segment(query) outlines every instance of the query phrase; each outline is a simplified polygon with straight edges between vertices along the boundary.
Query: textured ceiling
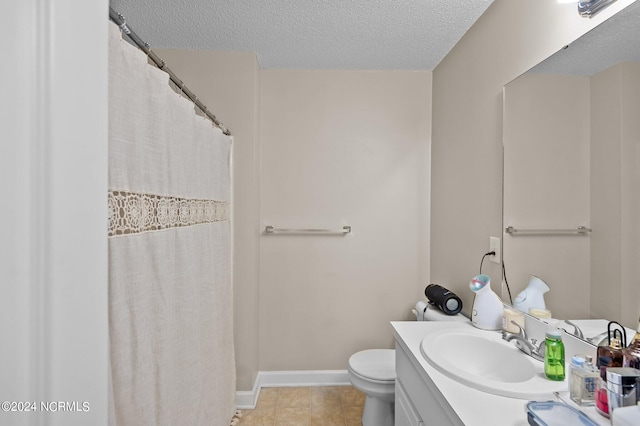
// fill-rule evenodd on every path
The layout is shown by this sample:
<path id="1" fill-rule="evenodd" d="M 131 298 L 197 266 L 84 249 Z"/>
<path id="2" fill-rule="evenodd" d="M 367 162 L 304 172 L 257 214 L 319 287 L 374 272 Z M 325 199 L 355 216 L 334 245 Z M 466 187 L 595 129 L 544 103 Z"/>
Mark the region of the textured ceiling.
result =
<path id="1" fill-rule="evenodd" d="M 111 0 L 110 5 L 123 16 L 134 31 L 153 48 L 174 48 L 256 52 L 261 68 L 318 69 L 383 69 L 432 70 L 454 46 L 477 19 L 494 0 L 225 0 Z"/>
<path id="2" fill-rule="evenodd" d="M 591 76 L 615 64 L 622 62 L 640 62 L 640 1 L 636 1 L 565 48 L 530 70 L 530 72 L 539 73 Z"/>

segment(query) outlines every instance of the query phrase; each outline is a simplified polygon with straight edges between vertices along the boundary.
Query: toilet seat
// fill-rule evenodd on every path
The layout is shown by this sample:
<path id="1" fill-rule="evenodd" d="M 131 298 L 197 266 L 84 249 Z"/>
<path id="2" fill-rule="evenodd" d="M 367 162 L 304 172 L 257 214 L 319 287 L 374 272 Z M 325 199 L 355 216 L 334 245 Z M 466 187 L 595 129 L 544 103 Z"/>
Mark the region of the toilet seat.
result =
<path id="1" fill-rule="evenodd" d="M 370 349 L 358 352 L 352 355 L 349 359 L 349 368 L 352 373 L 368 381 L 380 383 L 390 383 L 395 382 L 396 377 L 395 364 L 395 350 L 391 349 Z"/>
<path id="2" fill-rule="evenodd" d="M 362 426 L 394 426 L 395 381 L 396 377 L 395 366 L 395 350 L 389 349 L 369 349 L 354 354 L 349 358 L 348 367 L 349 380 L 355 388 L 365 393 L 366 397 L 362 418 Z"/>

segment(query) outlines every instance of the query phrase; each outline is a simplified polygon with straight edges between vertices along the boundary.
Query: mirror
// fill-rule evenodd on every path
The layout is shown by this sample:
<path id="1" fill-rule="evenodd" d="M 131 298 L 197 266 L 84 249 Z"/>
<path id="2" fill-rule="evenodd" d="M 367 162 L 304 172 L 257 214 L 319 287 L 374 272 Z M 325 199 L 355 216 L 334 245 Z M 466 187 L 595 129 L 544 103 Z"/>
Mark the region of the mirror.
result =
<path id="1" fill-rule="evenodd" d="M 527 286 L 531 274 L 542 278 L 551 288 L 545 295 L 546 306 L 555 318 L 574 320 L 597 319 L 615 320 L 635 331 L 640 312 L 640 135 L 640 2 L 635 2 L 579 39 L 505 86 L 503 132 L 504 154 L 503 259 L 506 277 L 513 298 Z"/>

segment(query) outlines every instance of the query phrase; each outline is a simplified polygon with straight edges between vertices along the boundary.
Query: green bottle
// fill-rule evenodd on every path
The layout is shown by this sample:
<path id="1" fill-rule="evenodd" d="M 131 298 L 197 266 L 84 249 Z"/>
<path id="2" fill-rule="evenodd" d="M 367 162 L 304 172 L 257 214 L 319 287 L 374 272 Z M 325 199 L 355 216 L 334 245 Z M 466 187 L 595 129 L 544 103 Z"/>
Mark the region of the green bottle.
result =
<path id="1" fill-rule="evenodd" d="M 546 345 L 544 359 L 544 371 L 547 378 L 556 381 L 563 381 L 565 378 L 565 351 L 561 333 L 558 329 L 547 330 L 545 342 Z"/>

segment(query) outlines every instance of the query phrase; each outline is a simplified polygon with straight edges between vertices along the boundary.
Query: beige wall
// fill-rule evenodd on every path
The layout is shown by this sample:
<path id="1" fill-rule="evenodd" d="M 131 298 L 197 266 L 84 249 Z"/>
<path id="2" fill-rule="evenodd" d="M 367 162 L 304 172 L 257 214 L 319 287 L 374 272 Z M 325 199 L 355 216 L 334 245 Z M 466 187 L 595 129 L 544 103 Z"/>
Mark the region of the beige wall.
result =
<path id="1" fill-rule="evenodd" d="M 505 84 L 630 3 L 630 1 L 618 1 L 592 19 L 581 18 L 576 12 L 575 5 L 562 5 L 553 0 L 533 1 L 523 0 L 496 0 L 486 12 L 436 68 L 433 77 L 432 183 L 431 192 L 431 281 L 448 286 L 462 297 L 467 314 L 472 302 L 472 294 L 468 287 L 469 279 L 477 273 L 481 256 L 487 251 L 489 236 L 502 236 L 502 89 Z M 492 264 L 483 272 L 489 273 L 496 282 L 501 275 L 499 267 Z"/>
<path id="2" fill-rule="evenodd" d="M 261 236 L 260 340 L 260 370 L 299 370 L 346 369 L 349 355 L 366 348 L 392 348 L 393 339 L 389 321 L 410 319 L 410 309 L 421 296 L 428 279 L 429 170 L 431 72 L 262 70 L 261 75 L 262 211 L 261 226 L 339 228 L 346 224 L 353 226 L 352 234 L 345 236 Z"/>
<path id="3" fill-rule="evenodd" d="M 573 9 L 552 1 L 498 0 L 436 69 L 431 72 L 258 71 L 255 54 L 160 50 L 160 56 L 234 133 L 235 226 L 234 271 L 236 351 L 239 390 L 251 390 L 258 370 L 343 369 L 350 354 L 363 348 L 392 346 L 389 320 L 410 318 L 409 311 L 429 281 L 447 285 L 463 297 L 468 314 L 472 297 L 467 286 L 492 235 L 501 235 L 502 185 L 502 86 L 631 1 L 621 0 L 592 20 L 579 18 Z M 337 226 L 351 224 L 355 232 L 347 237 L 298 237 L 260 236 L 264 226 Z M 493 264 L 485 270 L 495 278 L 501 275 Z"/>
<path id="4" fill-rule="evenodd" d="M 198 51 L 156 50 L 172 69 L 234 133 L 235 229 L 234 269 L 235 327 L 238 390 L 251 390 L 258 370 L 345 369 L 348 357 L 357 350 L 374 347 L 393 347 L 390 320 L 410 319 L 410 309 L 421 296 L 428 279 L 429 172 L 431 72 L 287 71 L 258 71 L 254 54 Z M 353 233 L 345 237 L 325 236 L 265 236 L 260 234 L 267 224 L 285 227 L 341 227 L 344 223 L 353 226 Z"/>
<path id="5" fill-rule="evenodd" d="M 504 223 L 521 229 L 568 229 L 583 225 L 591 226 L 589 210 L 589 111 L 589 77 L 574 76 L 525 74 L 506 85 L 504 93 Z M 568 235 L 550 235 L 522 236 L 505 234 L 503 242 L 503 259 L 513 296 L 525 288 L 531 275 L 537 275 L 550 285 L 550 290 L 545 296 L 547 306 L 557 318 L 589 318 L 589 289 L 590 275 L 589 256 L 590 236 Z"/>
<path id="6" fill-rule="evenodd" d="M 232 133 L 234 140 L 233 152 L 234 170 L 233 220 L 234 224 L 234 265 L 233 269 L 234 291 L 234 319 L 237 383 L 238 390 L 251 390 L 259 368 L 258 328 L 259 254 L 259 169 L 258 94 L 258 64 L 254 53 L 171 50 L 155 49 L 159 56 L 165 60 L 170 67 Z"/>
<path id="7" fill-rule="evenodd" d="M 624 63 L 612 67 L 591 77 L 591 148 L 592 152 L 591 171 L 591 193 L 592 227 L 599 232 L 593 232 L 591 259 L 592 268 L 591 313 L 594 317 L 602 317 L 619 321 L 630 327 L 636 327 L 640 302 L 640 289 L 637 284 L 640 268 L 637 259 L 640 252 L 640 227 L 637 219 L 640 215 L 640 198 L 637 194 L 640 186 L 640 122 L 637 118 L 640 114 L 640 63 Z"/>

